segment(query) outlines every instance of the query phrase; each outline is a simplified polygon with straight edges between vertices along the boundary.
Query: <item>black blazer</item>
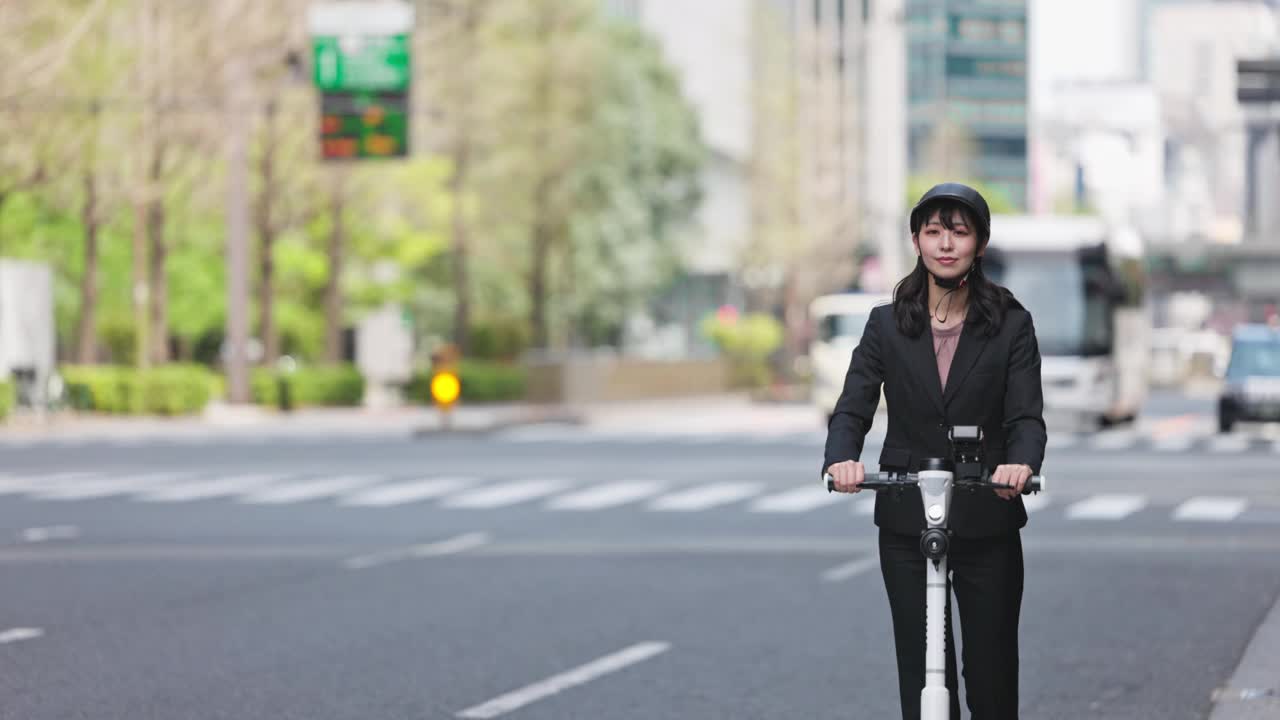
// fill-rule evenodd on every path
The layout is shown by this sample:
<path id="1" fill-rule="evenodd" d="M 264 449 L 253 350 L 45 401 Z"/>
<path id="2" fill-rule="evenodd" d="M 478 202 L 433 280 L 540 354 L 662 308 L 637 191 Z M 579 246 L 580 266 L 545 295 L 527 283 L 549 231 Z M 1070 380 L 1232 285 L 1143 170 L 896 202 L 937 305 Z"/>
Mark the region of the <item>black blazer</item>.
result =
<path id="1" fill-rule="evenodd" d="M 1043 412 L 1041 361 L 1031 316 L 1017 301 L 1011 301 L 1001 331 L 989 338 L 983 336 L 982 326 L 964 324 L 943 393 L 929 328 L 913 339 L 898 331 L 891 304 L 874 308 L 858 345 L 853 352 L 841 395 L 829 420 L 823 471 L 833 463 L 860 458 L 865 437 L 874 421 L 882 383 L 888 411 L 888 430 L 879 460 L 880 470 L 916 472 L 926 457 L 950 458 L 947 428 L 953 425 L 981 425 L 984 436 L 983 457 L 989 471 L 1001 464 L 1026 463 L 1039 475 L 1047 441 Z M 957 537 L 978 537 L 1004 534 L 1025 526 L 1027 517 L 1021 497 L 1006 501 L 993 493 L 954 492 L 948 525 Z M 926 527 L 918 493 L 876 493 L 875 525 L 898 533 L 917 534 Z"/>

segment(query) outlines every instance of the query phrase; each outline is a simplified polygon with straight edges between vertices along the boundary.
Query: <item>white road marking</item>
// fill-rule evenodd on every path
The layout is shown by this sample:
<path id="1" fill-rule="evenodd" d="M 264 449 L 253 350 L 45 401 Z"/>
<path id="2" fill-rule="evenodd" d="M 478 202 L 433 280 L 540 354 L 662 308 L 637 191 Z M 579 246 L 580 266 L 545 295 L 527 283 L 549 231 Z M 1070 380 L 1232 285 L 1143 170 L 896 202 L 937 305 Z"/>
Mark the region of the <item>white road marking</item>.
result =
<path id="1" fill-rule="evenodd" d="M 1220 435 L 1215 437 L 1210 441 L 1208 451 L 1215 453 L 1222 453 L 1241 452 L 1248 448 L 1249 443 L 1249 439 L 1246 435 L 1235 434 L 1233 435 Z"/>
<path id="2" fill-rule="evenodd" d="M 614 507 L 644 499 L 667 489 L 664 483 L 652 481 L 623 481 L 590 487 L 580 491 L 550 499 L 544 506 L 551 510 L 594 510 Z"/>
<path id="3" fill-rule="evenodd" d="M 783 492 L 758 498 L 752 502 L 749 511 L 759 513 L 802 513 L 821 507 L 848 501 L 848 494 L 844 493 L 827 492 L 817 483 L 811 483 Z"/>
<path id="4" fill-rule="evenodd" d="M 476 485 L 479 479 L 466 477 L 441 477 L 393 484 L 366 489 L 345 495 L 339 501 L 339 505 L 362 507 L 385 507 L 422 501 L 435 498 Z"/>
<path id="5" fill-rule="evenodd" d="M 417 545 L 411 547 L 384 551 L 350 558 L 344 561 L 344 567 L 355 570 L 370 568 L 409 558 L 435 557 L 459 553 L 488 543 L 492 540 L 488 534 L 478 532 L 466 534 L 440 542 Z"/>
<path id="6" fill-rule="evenodd" d="M 0 645 L 13 643 L 41 637 L 45 632 L 39 628 L 21 628 L 14 628 L 0 632 Z"/>
<path id="7" fill-rule="evenodd" d="M 17 535 L 22 542 L 35 543 L 57 540 L 74 539 L 80 536 L 78 527 L 67 525 L 25 528 Z"/>
<path id="8" fill-rule="evenodd" d="M 840 582 L 870 570 L 879 568 L 879 559 L 878 554 L 872 554 L 854 561 L 826 570 L 822 575 L 822 579 L 826 582 Z"/>
<path id="9" fill-rule="evenodd" d="M 874 515 L 876 500 L 874 492 L 870 491 L 863 491 L 871 493 L 869 495 L 855 499 L 852 508 L 852 513 L 856 515 L 865 516 L 870 516 Z"/>
<path id="10" fill-rule="evenodd" d="M 1104 494 L 1092 497 L 1069 506 L 1066 511 L 1066 516 L 1075 519 L 1108 520 L 1119 520 L 1140 510 L 1146 505 L 1145 497 L 1137 495 L 1125 495 L 1121 494 L 1109 495 Z"/>
<path id="11" fill-rule="evenodd" d="M 1130 448 L 1138 441 L 1138 435 L 1133 429 L 1119 429 L 1102 431 L 1094 436 L 1089 444 L 1093 449 L 1108 450 L 1118 450 Z"/>
<path id="12" fill-rule="evenodd" d="M 231 496 L 273 484 L 290 476 L 273 474 L 250 474 L 212 479 L 179 484 L 169 487 L 148 489 L 137 495 L 136 499 L 143 502 L 156 503 L 175 503 Z"/>
<path id="13" fill-rule="evenodd" d="M 184 472 L 174 473 L 154 473 L 132 476 L 99 478 L 61 483 L 54 487 L 30 493 L 32 497 L 42 500 L 55 501 L 68 501 L 104 498 L 173 483 L 191 475 Z"/>
<path id="14" fill-rule="evenodd" d="M 43 492 L 72 483 L 101 477 L 95 473 L 85 472 L 65 472 L 47 475 L 39 475 L 7 476 L 0 480 L 0 494 L 35 492 Z"/>
<path id="15" fill-rule="evenodd" d="M 1073 447 L 1079 440 L 1079 436 L 1074 433 L 1062 433 L 1052 432 L 1047 434 L 1047 442 L 1046 447 L 1049 449 L 1063 449 Z"/>
<path id="16" fill-rule="evenodd" d="M 692 445 L 709 444 L 727 443 L 732 441 L 732 436 L 724 433 L 700 433 L 700 434 L 684 436 L 681 440 L 683 443 Z"/>
<path id="17" fill-rule="evenodd" d="M 7 476 L 0 476 L 0 495 L 25 492 L 31 488 L 30 480 L 23 478 L 16 478 Z"/>
<path id="18" fill-rule="evenodd" d="M 542 497 L 560 491 L 569 485 L 568 481 L 560 479 L 534 479 L 530 480 L 516 481 L 470 491 L 444 499 L 441 504 L 446 507 L 476 509 L 487 509 L 512 505 Z"/>
<path id="19" fill-rule="evenodd" d="M 238 502 L 244 504 L 276 505 L 296 503 L 336 495 L 349 490 L 379 482 L 382 478 L 375 476 L 338 476 L 297 482 L 268 487 L 243 494 L 238 498 Z"/>
<path id="20" fill-rule="evenodd" d="M 433 557 L 457 553 L 489 543 L 491 539 L 487 533 L 477 532 L 465 534 L 445 541 L 414 546 L 411 550 L 412 557 Z"/>
<path id="21" fill-rule="evenodd" d="M 1204 496 L 1191 498 L 1176 508 L 1173 514 L 1174 520 L 1189 521 L 1228 521 L 1236 519 L 1247 508 L 1247 502 L 1244 498 Z"/>
<path id="22" fill-rule="evenodd" d="M 1050 499 L 1044 492 L 1022 496 L 1024 507 L 1028 513 L 1039 511 L 1049 505 Z"/>
<path id="23" fill-rule="evenodd" d="M 724 482 L 697 486 L 657 498 L 649 504 L 648 509 L 655 511 L 694 512 L 738 501 L 752 496 L 760 492 L 763 486 L 757 483 L 738 483 Z"/>
<path id="24" fill-rule="evenodd" d="M 1182 434 L 1156 439 L 1152 444 L 1152 448 L 1158 451 L 1177 452 L 1187 451 L 1201 437 L 1193 434 Z"/>
<path id="25" fill-rule="evenodd" d="M 458 713 L 456 717 L 482 720 L 497 717 L 539 700 L 649 659 L 670 649 L 670 644 L 663 642 L 648 642 L 635 645 L 568 671 L 506 694 Z"/>

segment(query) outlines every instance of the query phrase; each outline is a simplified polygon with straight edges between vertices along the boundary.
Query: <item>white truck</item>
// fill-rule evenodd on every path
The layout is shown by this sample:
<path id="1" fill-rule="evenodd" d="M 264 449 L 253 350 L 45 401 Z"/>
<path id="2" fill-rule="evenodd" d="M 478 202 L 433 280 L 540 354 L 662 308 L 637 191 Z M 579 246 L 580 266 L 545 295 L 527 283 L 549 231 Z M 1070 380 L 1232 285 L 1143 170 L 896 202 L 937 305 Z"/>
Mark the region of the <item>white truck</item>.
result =
<path id="1" fill-rule="evenodd" d="M 50 267 L 43 263 L 0 258 L 0 378 L 14 383 L 18 405 L 42 409 L 48 405 L 51 380 L 56 374 L 56 336 L 53 305 L 53 282 Z"/>

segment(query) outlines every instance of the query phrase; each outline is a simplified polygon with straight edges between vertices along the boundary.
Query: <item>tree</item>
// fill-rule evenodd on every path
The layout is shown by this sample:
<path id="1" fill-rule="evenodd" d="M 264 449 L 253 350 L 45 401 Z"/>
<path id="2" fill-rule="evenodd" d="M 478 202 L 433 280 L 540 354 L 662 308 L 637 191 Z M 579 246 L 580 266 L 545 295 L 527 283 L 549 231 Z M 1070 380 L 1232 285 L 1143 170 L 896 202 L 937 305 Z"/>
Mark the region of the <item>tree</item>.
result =
<path id="1" fill-rule="evenodd" d="M 752 218 L 751 231 L 739 270 L 749 288 L 749 306 L 771 311 L 780 307 L 785 331 L 783 350 L 787 360 L 805 353 L 809 328 L 807 307 L 815 296 L 847 283 L 855 270 L 853 261 L 863 238 L 860 174 L 863 141 L 857 93 L 851 91 L 840 62 L 842 42 L 836 35 L 839 24 L 818 16 L 819 4 L 799 4 L 790 10 L 801 15 L 792 23 L 772 4 L 756 3 L 752 20 L 752 69 L 755 77 L 751 87 L 752 151 L 749 160 Z M 857 53 L 849 52 L 842 66 L 849 69 L 857 59 Z"/>
<path id="2" fill-rule="evenodd" d="M 489 201 L 484 211 L 498 245 L 511 248 L 503 262 L 521 262 L 527 282 L 527 315 L 534 348 L 569 345 L 574 325 L 617 324 L 642 293 L 658 284 L 674 267 L 673 243 L 677 229 L 689 218 L 699 199 L 698 179 L 704 155 L 693 114 L 655 44 L 635 28 L 605 23 L 592 0 L 538 0 L 499 6 L 497 37 L 504 40 L 505 73 L 494 78 L 500 111 L 494 136 L 504 142 L 491 147 L 483 169 L 477 172 L 476 196 Z M 523 253 L 509 244 L 524 239 Z"/>
<path id="3" fill-rule="evenodd" d="M 484 161 L 494 142 L 491 131 L 494 120 L 492 96 L 483 92 L 491 86 L 493 60 L 501 55 L 499 43 L 493 35 L 495 25 L 492 0 L 442 0 L 429 6 L 427 41 L 417 48 L 424 60 L 421 65 L 432 99 L 432 108 L 438 114 L 443 154 L 451 161 L 447 189 L 454 199 L 450 211 L 450 267 L 454 298 L 452 328 L 453 342 L 465 355 L 469 349 L 468 332 L 471 324 L 473 287 L 472 274 L 474 204 L 470 197 L 476 163 Z"/>
<path id="4" fill-rule="evenodd" d="M 928 175 L 914 175 L 908 181 L 906 207 L 914 207 L 922 195 L 935 185 L 944 182 L 961 182 L 972 187 L 980 193 L 987 202 L 992 214 L 1008 214 L 1018 212 L 1017 208 L 1005 192 L 982 181 L 962 176 Z"/>

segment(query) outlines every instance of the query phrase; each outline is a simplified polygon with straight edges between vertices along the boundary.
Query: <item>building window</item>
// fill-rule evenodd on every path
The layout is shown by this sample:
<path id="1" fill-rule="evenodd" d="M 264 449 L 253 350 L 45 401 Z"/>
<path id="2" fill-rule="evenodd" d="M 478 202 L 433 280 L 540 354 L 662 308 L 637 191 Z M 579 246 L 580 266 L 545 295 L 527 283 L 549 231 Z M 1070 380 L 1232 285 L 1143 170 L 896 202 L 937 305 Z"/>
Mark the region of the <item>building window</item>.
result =
<path id="1" fill-rule="evenodd" d="M 1007 44 L 1014 45 L 1021 45 L 1025 43 L 1026 36 L 1025 29 L 1025 21 L 1021 20 L 1006 20 L 1000 23 L 999 35 L 1002 41 Z"/>
<path id="2" fill-rule="evenodd" d="M 948 77 L 985 78 L 1000 78 L 1021 79 L 1026 77 L 1026 61 L 1019 59 L 967 57 L 961 56 L 951 56 L 946 59 L 946 73 Z"/>
<path id="3" fill-rule="evenodd" d="M 997 25 L 994 21 L 983 18 L 971 18 L 959 16 L 951 16 L 951 34 L 953 38 L 965 42 L 979 43 L 995 41 L 997 35 Z"/>
<path id="4" fill-rule="evenodd" d="M 980 139 L 980 154 L 984 156 L 1003 158 L 1011 158 L 1018 159 L 1025 158 L 1027 154 L 1027 143 L 1025 137 L 1015 138 L 1001 138 L 985 137 Z"/>

